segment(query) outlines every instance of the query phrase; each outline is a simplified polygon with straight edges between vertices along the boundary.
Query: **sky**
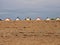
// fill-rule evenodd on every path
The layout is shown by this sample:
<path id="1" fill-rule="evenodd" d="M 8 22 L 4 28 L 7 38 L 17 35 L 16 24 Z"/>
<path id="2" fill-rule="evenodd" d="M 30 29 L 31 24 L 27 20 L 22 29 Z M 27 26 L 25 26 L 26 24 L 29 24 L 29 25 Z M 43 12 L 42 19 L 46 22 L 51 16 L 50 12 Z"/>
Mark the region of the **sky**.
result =
<path id="1" fill-rule="evenodd" d="M 28 16 L 32 18 L 40 17 L 43 18 L 49 17 L 53 18 L 54 17 L 60 17 L 60 0 L 0 0 L 0 18 L 4 18 L 8 17 L 13 18 L 19 16 L 20 18 L 23 17 L 28 17 Z"/>

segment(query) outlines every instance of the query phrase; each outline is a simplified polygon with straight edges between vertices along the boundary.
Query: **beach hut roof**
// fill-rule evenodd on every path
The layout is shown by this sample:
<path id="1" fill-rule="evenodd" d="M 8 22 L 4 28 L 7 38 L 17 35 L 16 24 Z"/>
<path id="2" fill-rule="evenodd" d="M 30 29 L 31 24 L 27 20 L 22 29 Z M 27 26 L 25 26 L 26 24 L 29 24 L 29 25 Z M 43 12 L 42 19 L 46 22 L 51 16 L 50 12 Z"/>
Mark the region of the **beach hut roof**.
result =
<path id="1" fill-rule="evenodd" d="M 18 18 L 17 16 L 16 20 L 20 20 L 19 16 Z"/>
<path id="2" fill-rule="evenodd" d="M 51 20 L 48 16 L 46 20 Z"/>
<path id="3" fill-rule="evenodd" d="M 2 20 L 1 18 L 0 21 Z"/>
<path id="4" fill-rule="evenodd" d="M 58 18 L 57 16 L 56 20 L 60 20 L 59 16 Z"/>
<path id="5" fill-rule="evenodd" d="M 26 18 L 24 19 L 26 20 L 30 20 L 32 19 L 28 17 Z"/>
<path id="6" fill-rule="evenodd" d="M 37 17 L 36 21 L 37 20 L 41 20 L 40 17 Z"/>
<path id="7" fill-rule="evenodd" d="M 10 18 L 6 18 L 5 21 L 10 21 L 11 19 Z"/>

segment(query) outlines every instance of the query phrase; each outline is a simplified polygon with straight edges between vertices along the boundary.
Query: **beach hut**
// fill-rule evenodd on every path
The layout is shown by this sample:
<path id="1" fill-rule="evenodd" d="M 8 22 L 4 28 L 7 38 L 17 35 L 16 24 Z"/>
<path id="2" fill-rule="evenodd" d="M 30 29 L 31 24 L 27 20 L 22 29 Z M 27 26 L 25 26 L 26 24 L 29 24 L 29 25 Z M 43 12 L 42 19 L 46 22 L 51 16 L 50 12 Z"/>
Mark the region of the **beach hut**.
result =
<path id="1" fill-rule="evenodd" d="M 48 16 L 46 20 L 51 20 Z"/>
<path id="2" fill-rule="evenodd" d="M 56 20 L 60 20 L 59 16 L 58 18 L 57 16 Z"/>
<path id="3" fill-rule="evenodd" d="M 11 21 L 11 19 L 10 18 L 6 18 L 5 21 Z"/>
<path id="4" fill-rule="evenodd" d="M 0 19 L 1 22 L 3 20 L 1 19 Z"/>
<path id="5" fill-rule="evenodd" d="M 37 20 L 41 20 L 39 16 L 36 20 L 39 21 Z"/>
<path id="6" fill-rule="evenodd" d="M 21 19 L 18 17 L 17 16 L 16 21 L 19 21 Z"/>
<path id="7" fill-rule="evenodd" d="M 28 17 L 24 19 L 27 20 L 28 20 L 28 21 L 32 19 Z"/>

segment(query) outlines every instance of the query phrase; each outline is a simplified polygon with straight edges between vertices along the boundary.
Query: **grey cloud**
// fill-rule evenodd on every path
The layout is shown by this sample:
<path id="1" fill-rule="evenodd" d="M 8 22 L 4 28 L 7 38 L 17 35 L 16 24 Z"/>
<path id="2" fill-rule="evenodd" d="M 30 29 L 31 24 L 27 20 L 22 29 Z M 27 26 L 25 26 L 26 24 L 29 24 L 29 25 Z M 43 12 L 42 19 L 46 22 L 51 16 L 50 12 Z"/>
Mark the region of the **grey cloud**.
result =
<path id="1" fill-rule="evenodd" d="M 3 10 L 2 11 L 0 10 L 0 16 L 4 17 L 15 17 L 13 16 L 17 17 L 16 16 L 24 17 L 28 16 L 33 17 L 41 16 L 42 17 L 48 17 L 46 16 L 51 17 L 55 17 L 60 16 L 60 0 L 0 0 L 0 9 L 2 8 Z M 4 10 L 5 8 L 7 10 Z M 7 16 L 5 16 L 5 15 L 6 15 Z"/>
<path id="2" fill-rule="evenodd" d="M 2 7 L 2 0 L 0 0 L 0 10 Z"/>
<path id="3" fill-rule="evenodd" d="M 2 4 L 3 2 L 3 8 L 18 8 L 16 9 L 23 8 L 39 8 L 52 7 L 59 7 L 60 6 L 59 3 L 60 5 L 60 0 L 3 0 Z"/>

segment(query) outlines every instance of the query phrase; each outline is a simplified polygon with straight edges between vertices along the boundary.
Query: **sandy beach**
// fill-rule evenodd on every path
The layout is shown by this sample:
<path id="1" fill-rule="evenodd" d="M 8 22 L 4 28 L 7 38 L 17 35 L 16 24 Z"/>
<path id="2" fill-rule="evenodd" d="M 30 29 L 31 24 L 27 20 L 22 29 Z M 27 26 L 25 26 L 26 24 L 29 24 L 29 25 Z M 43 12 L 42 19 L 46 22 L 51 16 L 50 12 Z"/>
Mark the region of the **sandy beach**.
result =
<path id="1" fill-rule="evenodd" d="M 9 22 L 5 21 L 0 21 L 0 45 L 60 45 L 60 21 L 50 20 L 52 21 L 44 21 L 46 20 L 42 21 L 36 21 L 34 20 L 28 21 L 22 20 L 24 21 L 7 21 Z"/>

